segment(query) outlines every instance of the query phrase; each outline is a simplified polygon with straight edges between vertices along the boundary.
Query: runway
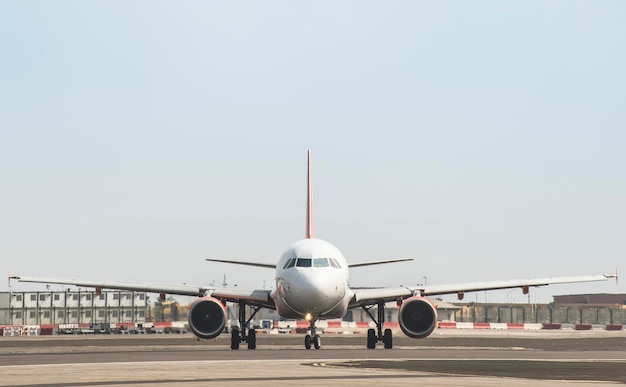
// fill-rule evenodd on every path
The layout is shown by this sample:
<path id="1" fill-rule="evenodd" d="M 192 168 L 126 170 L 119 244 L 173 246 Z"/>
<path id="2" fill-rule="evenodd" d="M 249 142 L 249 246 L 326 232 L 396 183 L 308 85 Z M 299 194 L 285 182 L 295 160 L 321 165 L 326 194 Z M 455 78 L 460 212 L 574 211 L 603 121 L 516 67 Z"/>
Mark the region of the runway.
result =
<path id="1" fill-rule="evenodd" d="M 302 335 L 259 335 L 256 350 L 230 350 L 228 335 L 206 341 L 198 341 L 190 335 L 143 335 L 15 337 L 0 337 L 0 385 L 58 386 L 110 386 L 183 385 L 187 386 L 224 385 L 287 385 L 310 386 L 323 384 L 377 386 L 382 384 L 411 385 L 415 384 L 448 386 L 453 385 L 498 386 L 502 384 L 532 386 L 559 385 L 577 381 L 577 385 L 626 384 L 626 332 L 588 331 L 584 332 L 570 331 L 482 331 L 438 330 L 428 339 L 416 340 L 396 335 L 393 349 L 365 350 L 365 337 L 361 335 L 325 335 L 321 350 L 304 350 Z"/>

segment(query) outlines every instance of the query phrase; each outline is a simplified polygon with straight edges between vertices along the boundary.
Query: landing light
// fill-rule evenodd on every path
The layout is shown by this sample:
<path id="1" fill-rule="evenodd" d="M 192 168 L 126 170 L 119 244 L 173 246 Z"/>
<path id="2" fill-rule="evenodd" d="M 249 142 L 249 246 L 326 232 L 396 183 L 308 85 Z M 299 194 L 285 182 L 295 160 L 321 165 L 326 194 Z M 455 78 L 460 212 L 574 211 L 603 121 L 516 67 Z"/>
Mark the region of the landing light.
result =
<path id="1" fill-rule="evenodd" d="M 312 317 L 311 313 L 306 313 L 305 318 L 306 321 L 310 321 Z"/>

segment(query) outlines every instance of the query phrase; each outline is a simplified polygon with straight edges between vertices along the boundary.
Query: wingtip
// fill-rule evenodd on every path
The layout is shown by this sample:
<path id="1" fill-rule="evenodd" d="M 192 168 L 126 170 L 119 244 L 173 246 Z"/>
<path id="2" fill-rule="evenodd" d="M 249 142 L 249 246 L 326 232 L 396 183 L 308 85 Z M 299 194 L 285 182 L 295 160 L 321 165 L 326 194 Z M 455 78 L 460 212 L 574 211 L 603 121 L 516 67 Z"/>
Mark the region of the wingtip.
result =
<path id="1" fill-rule="evenodd" d="M 619 281 L 619 275 L 618 270 L 616 267 L 615 274 L 605 274 L 604 276 L 606 279 L 615 278 L 616 284 L 617 285 L 619 284 L 618 279 Z"/>

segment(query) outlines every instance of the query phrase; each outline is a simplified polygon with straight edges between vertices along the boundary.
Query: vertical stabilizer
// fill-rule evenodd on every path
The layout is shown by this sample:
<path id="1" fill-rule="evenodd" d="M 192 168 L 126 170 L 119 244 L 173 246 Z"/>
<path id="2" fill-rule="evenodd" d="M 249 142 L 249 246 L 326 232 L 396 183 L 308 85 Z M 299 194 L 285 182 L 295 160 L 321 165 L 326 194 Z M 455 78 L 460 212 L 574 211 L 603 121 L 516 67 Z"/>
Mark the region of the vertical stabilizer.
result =
<path id="1" fill-rule="evenodd" d="M 311 154 L 311 150 L 308 150 L 307 173 L 307 202 L 306 225 L 306 238 L 314 238 L 314 228 L 313 207 L 312 184 L 312 175 Z"/>

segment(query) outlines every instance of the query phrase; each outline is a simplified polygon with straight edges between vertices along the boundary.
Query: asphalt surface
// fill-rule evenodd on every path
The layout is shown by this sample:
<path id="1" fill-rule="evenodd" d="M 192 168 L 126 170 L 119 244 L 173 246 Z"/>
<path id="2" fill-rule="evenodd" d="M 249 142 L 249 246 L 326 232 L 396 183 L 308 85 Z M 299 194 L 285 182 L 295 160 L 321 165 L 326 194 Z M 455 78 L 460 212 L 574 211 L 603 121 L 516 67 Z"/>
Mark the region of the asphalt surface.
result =
<path id="1" fill-rule="evenodd" d="M 458 331 L 437 330 L 430 338 L 418 340 L 396 335 L 393 349 L 366 350 L 364 335 L 325 335 L 322 340 L 322 350 L 304 350 L 302 335 L 258 335 L 256 350 L 241 349 L 237 351 L 230 350 L 228 335 L 223 335 L 216 339 L 198 341 L 191 335 L 107 335 L 20 337 L 0 337 L 0 385 L 69 386 L 95 385 L 120 386 L 156 384 L 167 385 L 273 385 L 278 384 L 318 385 L 325 380 L 336 385 L 377 385 L 388 383 L 412 385 L 418 383 L 432 385 L 501 385 L 504 379 L 507 385 L 545 385 L 571 382 L 600 384 L 607 383 L 626 384 L 626 332 L 588 331 L 584 332 L 512 331 Z"/>

